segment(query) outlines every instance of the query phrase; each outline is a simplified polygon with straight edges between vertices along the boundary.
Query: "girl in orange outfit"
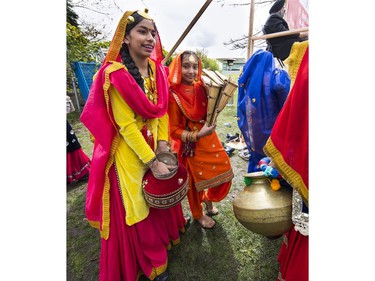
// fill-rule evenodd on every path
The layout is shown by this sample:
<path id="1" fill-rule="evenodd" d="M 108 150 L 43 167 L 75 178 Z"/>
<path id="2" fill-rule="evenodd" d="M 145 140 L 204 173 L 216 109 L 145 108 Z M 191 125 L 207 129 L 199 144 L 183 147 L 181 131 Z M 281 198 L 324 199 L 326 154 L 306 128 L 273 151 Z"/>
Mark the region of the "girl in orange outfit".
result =
<path id="1" fill-rule="evenodd" d="M 218 202 L 225 198 L 229 191 L 234 174 L 233 173 L 229 157 L 225 151 L 217 134 L 215 131 L 216 125 L 208 126 L 205 122 L 207 110 L 207 90 L 201 78 L 202 67 L 202 63 L 197 54 L 191 51 L 185 51 L 176 56 L 172 61 L 169 67 L 169 74 L 168 79 L 170 83 L 169 102 L 169 106 L 168 110 L 170 126 L 170 133 L 173 143 L 173 148 L 178 154 L 180 162 L 187 168 L 189 175 L 189 190 L 187 195 L 190 208 L 194 219 L 198 221 L 203 228 L 214 228 L 215 222 L 210 216 L 218 214 L 218 210 L 213 206 L 212 202 Z M 204 213 L 202 203 L 205 203 L 207 213 Z"/>

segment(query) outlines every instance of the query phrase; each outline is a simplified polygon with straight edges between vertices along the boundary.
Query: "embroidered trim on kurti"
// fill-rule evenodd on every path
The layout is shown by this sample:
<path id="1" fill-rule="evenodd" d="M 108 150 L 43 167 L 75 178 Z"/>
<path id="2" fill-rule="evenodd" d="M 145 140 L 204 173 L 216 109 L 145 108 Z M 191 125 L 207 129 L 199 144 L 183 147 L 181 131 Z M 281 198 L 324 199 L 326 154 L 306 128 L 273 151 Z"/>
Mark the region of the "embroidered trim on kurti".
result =
<path id="1" fill-rule="evenodd" d="M 226 172 L 208 180 L 202 181 L 195 183 L 195 186 L 198 192 L 203 190 L 206 189 L 218 186 L 226 182 L 228 182 L 234 178 L 234 174 L 232 168 Z"/>

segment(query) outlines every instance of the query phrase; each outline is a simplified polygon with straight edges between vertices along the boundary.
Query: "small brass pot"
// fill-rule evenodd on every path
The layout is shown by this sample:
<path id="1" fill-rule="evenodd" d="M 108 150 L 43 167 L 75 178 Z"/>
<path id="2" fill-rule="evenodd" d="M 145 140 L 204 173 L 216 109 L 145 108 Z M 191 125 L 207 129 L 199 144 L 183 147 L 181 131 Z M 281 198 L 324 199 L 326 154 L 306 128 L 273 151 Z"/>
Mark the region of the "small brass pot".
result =
<path id="1" fill-rule="evenodd" d="M 158 161 L 162 162 L 168 165 L 174 166 L 176 167 L 172 169 L 171 168 L 169 173 L 161 175 L 154 173 L 155 178 L 163 180 L 172 178 L 177 172 L 178 166 L 178 162 L 176 153 L 168 152 L 161 152 L 156 155 Z"/>
<path id="2" fill-rule="evenodd" d="M 233 210 L 236 218 L 242 225 L 252 232 L 266 236 L 270 238 L 276 238 L 289 230 L 292 226 L 292 222 L 291 218 L 292 214 L 292 189 L 283 186 L 279 190 L 275 191 L 272 190 L 269 179 L 263 175 L 263 172 L 255 172 L 249 173 L 246 176 L 251 178 L 252 183 L 248 186 L 236 196 L 233 202 Z"/>

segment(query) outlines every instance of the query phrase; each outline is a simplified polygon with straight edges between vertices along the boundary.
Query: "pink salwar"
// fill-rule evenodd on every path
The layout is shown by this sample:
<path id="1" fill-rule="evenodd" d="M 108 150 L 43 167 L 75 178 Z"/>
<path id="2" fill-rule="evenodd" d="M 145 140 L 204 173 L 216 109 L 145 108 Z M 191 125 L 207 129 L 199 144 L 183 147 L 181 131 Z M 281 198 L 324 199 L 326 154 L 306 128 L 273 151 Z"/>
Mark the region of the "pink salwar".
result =
<path id="1" fill-rule="evenodd" d="M 166 270 L 168 262 L 167 251 L 171 246 L 171 240 L 174 245 L 179 242 L 179 231 L 184 232 L 184 227 L 185 221 L 182 210 L 181 204 L 169 209 L 164 210 L 151 208 L 148 217 L 141 221 L 131 226 L 125 224 L 125 212 L 114 167 L 113 165 L 109 171 L 110 185 L 110 230 L 108 240 L 101 238 L 101 248 L 99 278 L 100 281 L 133 281 L 138 280 L 139 276 L 143 273 L 152 280 Z"/>
<path id="2" fill-rule="evenodd" d="M 80 180 L 89 173 L 90 169 L 90 165 L 91 161 L 81 148 L 80 148 L 73 151 L 67 152 L 66 160 L 67 182 L 67 183 L 71 183 Z"/>

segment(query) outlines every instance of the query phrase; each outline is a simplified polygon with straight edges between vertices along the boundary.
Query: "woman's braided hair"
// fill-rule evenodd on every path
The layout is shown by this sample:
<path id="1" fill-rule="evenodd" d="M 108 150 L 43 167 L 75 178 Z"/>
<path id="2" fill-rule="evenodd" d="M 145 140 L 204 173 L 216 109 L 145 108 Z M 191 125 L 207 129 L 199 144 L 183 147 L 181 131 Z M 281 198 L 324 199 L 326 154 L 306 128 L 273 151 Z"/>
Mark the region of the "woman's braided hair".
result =
<path id="1" fill-rule="evenodd" d="M 138 68 L 129 53 L 128 47 L 124 42 L 120 50 L 120 54 L 122 59 L 122 61 L 127 68 L 129 72 L 143 91 L 145 91 L 144 86 L 144 81 L 140 73 Z M 134 21 L 130 23 L 128 23 L 126 29 L 125 36 L 129 34 L 132 29 L 140 22 L 145 18 L 143 17 L 136 12 L 131 15 L 134 19 Z"/>

